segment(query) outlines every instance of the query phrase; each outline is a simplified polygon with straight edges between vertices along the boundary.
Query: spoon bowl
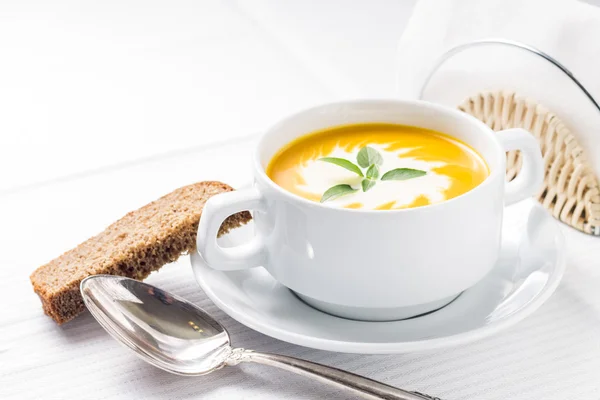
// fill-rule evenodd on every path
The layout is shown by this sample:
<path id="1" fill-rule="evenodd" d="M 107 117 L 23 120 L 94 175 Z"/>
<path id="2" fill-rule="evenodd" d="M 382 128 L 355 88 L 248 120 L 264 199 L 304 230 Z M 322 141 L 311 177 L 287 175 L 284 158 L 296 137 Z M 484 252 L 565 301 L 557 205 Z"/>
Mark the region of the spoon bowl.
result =
<path id="1" fill-rule="evenodd" d="M 80 286 L 86 306 L 106 331 L 136 352 L 149 363 L 169 372 L 181 375 L 203 375 L 222 367 L 231 352 L 229 335 L 224 328 L 201 309 L 181 297 L 170 294 L 150 285 L 127 278 L 97 275 L 84 280 Z"/>
<path id="2" fill-rule="evenodd" d="M 85 304 L 93 316 L 111 336 L 131 349 L 146 362 L 172 373 L 182 375 L 204 375 L 226 366 L 235 365 L 241 362 L 253 362 L 276 367 L 351 391 L 356 396 L 368 399 L 408 400 L 437 399 L 423 394 L 403 390 L 343 370 L 287 356 L 257 352 L 231 347 L 229 336 L 225 328 L 204 311 L 181 297 L 171 294 L 151 285 L 131 279 L 112 275 L 95 275 L 86 278 L 81 282 L 80 289 Z"/>

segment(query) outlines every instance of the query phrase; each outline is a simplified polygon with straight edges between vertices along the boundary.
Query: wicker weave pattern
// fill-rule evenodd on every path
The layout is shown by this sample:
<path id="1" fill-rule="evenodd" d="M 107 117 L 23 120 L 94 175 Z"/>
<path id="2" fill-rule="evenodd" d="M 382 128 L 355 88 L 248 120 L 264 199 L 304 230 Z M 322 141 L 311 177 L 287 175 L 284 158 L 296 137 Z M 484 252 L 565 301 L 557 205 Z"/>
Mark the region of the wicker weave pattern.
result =
<path id="1" fill-rule="evenodd" d="M 537 198 L 542 205 L 551 212 L 555 218 L 579 230 L 589 234 L 600 234 L 600 185 L 587 160 L 583 150 L 571 132 L 557 117 L 542 106 L 529 99 L 518 96 L 511 92 L 485 92 L 468 98 L 458 108 L 478 118 L 496 131 L 509 128 L 520 127 L 532 132 L 540 143 L 546 169 L 544 185 Z M 522 160 L 519 151 L 512 151 L 507 154 L 507 179 L 512 181 L 521 168 Z"/>

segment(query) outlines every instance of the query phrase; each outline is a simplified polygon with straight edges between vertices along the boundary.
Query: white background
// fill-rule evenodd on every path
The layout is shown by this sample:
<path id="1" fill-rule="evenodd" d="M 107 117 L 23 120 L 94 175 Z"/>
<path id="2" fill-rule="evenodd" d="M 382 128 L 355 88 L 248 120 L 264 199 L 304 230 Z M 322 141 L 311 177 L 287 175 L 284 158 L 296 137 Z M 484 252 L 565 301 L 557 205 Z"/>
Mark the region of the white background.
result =
<path id="1" fill-rule="evenodd" d="M 1 0 L 0 5 L 0 193 L 10 192 L 27 185 L 168 152 L 255 133 L 295 110 L 335 99 L 364 96 L 393 96 L 396 46 L 413 5 L 414 0 L 330 1 L 257 0 L 249 1 L 158 1 L 154 0 L 96 1 Z"/>

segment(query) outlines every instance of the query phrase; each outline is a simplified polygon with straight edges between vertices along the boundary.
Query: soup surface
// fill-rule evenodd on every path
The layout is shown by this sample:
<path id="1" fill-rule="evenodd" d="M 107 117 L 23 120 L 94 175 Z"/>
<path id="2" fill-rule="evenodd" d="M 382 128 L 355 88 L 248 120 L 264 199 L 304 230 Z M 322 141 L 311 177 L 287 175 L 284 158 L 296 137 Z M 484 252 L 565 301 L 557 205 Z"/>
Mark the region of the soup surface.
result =
<path id="1" fill-rule="evenodd" d="M 304 198 L 336 207 L 378 210 L 385 210 L 417 207 L 441 202 L 460 195 L 472 189 L 484 181 L 489 173 L 486 163 L 477 152 L 465 144 L 444 134 L 430 130 L 416 127 L 383 123 L 365 123 L 331 128 L 306 135 L 286 145 L 272 159 L 267 167 L 267 175 L 278 185 L 286 190 Z"/>

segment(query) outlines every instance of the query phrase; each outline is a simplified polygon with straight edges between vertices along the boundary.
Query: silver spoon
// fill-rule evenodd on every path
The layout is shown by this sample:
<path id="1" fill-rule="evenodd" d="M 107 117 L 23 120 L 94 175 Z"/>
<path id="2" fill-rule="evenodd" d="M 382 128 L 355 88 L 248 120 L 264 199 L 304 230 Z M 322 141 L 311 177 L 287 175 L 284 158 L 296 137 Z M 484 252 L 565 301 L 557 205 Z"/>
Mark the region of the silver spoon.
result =
<path id="1" fill-rule="evenodd" d="M 363 398 L 370 399 L 411 400 L 437 399 L 420 393 L 402 390 L 343 370 L 287 356 L 256 352 L 230 346 L 230 339 L 226 329 L 200 308 L 182 298 L 171 294 L 151 285 L 127 278 L 108 275 L 95 275 L 82 280 L 80 287 L 84 302 L 93 316 L 110 335 L 133 350 L 140 358 L 157 367 L 175 374 L 191 376 L 208 374 L 225 366 L 233 366 L 245 361 L 273 366 L 346 389 Z"/>

